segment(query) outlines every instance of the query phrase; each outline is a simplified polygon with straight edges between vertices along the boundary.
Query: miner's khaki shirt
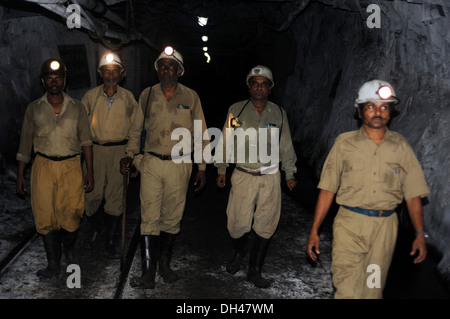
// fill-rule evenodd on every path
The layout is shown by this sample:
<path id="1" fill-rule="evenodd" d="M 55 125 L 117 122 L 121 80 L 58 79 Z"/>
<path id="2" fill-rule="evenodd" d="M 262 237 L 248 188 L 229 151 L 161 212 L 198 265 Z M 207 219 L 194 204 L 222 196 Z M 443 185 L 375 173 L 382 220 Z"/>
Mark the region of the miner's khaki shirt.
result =
<path id="1" fill-rule="evenodd" d="M 227 166 L 231 163 L 236 163 L 236 166 L 255 171 L 263 169 L 270 166 L 275 166 L 277 170 L 281 161 L 281 168 L 285 173 L 286 180 L 293 179 L 297 169 L 295 164 L 297 159 L 295 151 L 292 143 L 288 119 L 285 111 L 277 105 L 268 101 L 265 109 L 260 117 L 252 101 L 244 100 L 231 105 L 229 109 L 222 133 L 223 141 L 220 141 L 216 149 L 216 157 L 214 165 L 218 168 L 218 174 L 225 174 Z M 245 141 L 241 138 L 237 137 L 233 143 L 227 143 L 227 128 L 229 132 L 230 125 L 229 120 L 231 116 L 238 117 L 240 126 L 233 130 L 237 133 L 239 129 L 249 134 L 245 134 Z M 272 147 L 278 154 L 278 161 L 275 163 L 271 163 Z M 278 130 L 278 135 L 273 135 L 276 137 L 273 141 L 277 143 L 279 147 L 272 146 L 272 135 L 276 127 Z M 259 128 L 263 129 L 261 132 L 267 132 L 265 140 L 261 137 Z M 264 142 L 265 152 L 260 152 Z M 269 157 L 264 159 L 259 156 L 263 154 Z M 251 133 L 248 129 L 254 129 L 255 134 Z M 231 146 L 235 146 L 233 151 Z M 252 150 L 253 155 L 249 154 Z M 221 142 L 223 147 L 220 147 Z"/>
<path id="2" fill-rule="evenodd" d="M 199 149 L 194 162 L 198 164 L 199 170 L 206 170 L 206 164 L 202 154 L 205 147 L 209 142 L 209 137 L 203 138 L 207 127 L 200 99 L 197 93 L 193 90 L 177 82 L 177 88 L 173 97 L 167 102 L 159 83 L 151 87 L 151 93 L 149 98 L 150 87 L 145 89 L 141 94 L 139 99 L 139 103 L 143 111 L 146 115 L 144 125 L 146 133 L 144 152 L 153 152 L 162 155 L 171 155 L 174 147 L 179 148 L 181 153 L 185 154 L 189 153 L 187 149 L 182 149 L 181 145 L 177 145 L 185 138 L 191 139 L 185 142 L 190 145 L 190 153 L 194 152 L 194 135 L 198 138 Z M 174 130 L 182 128 L 186 129 L 189 133 L 189 136 L 180 136 L 177 134 L 172 138 L 172 133 L 178 132 Z M 198 122 L 194 133 L 194 121 Z"/>
<path id="3" fill-rule="evenodd" d="M 117 91 L 113 99 L 112 103 L 109 103 L 108 98 L 104 95 L 103 84 L 88 91 L 85 95 L 82 100 L 89 118 L 92 140 L 100 144 L 129 140 L 126 150 L 126 155 L 132 157 L 139 152 L 139 140 L 143 118 L 143 114 L 136 100 L 131 92 L 117 85 Z"/>
<path id="4" fill-rule="evenodd" d="M 64 98 L 62 107 L 59 115 L 56 115 L 52 107 L 47 100 L 47 92 L 42 97 L 30 103 L 26 109 L 23 121 L 19 148 L 16 159 L 26 163 L 30 162 L 32 149 L 34 146 L 34 152 L 39 152 L 48 156 L 69 156 L 81 153 L 81 146 L 91 146 L 92 144 L 89 128 L 89 124 L 83 104 L 79 101 L 63 93 Z"/>
<path id="5" fill-rule="evenodd" d="M 407 141 L 401 134 L 388 129 L 382 141 L 378 146 L 367 134 L 362 126 L 360 130 L 344 133 L 338 136 L 324 164 L 318 188 L 336 193 L 336 202 L 340 205 L 375 210 L 393 210 L 403 201 L 416 197 L 426 197 L 429 192 L 422 169 L 412 149 Z"/>

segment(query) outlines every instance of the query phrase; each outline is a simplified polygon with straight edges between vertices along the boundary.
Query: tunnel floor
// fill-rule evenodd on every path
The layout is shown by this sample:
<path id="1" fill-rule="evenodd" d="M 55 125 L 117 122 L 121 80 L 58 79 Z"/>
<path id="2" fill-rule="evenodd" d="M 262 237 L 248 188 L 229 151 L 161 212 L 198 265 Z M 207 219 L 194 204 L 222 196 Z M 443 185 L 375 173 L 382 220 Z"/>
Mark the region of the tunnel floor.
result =
<path id="1" fill-rule="evenodd" d="M 45 257 L 41 238 L 35 235 L 31 241 L 0 273 L 0 299 L 156 299 L 199 300 L 214 299 L 267 300 L 332 299 L 333 293 L 330 270 L 331 256 L 331 236 L 332 212 L 326 217 L 321 234 L 321 260 L 314 264 L 306 259 L 305 248 L 317 194 L 312 170 L 301 163 L 297 174 L 298 186 L 292 192 L 284 188 L 281 220 L 277 231 L 271 241 L 263 272 L 272 282 L 271 288 L 259 289 L 246 281 L 246 267 L 234 275 L 225 272 L 225 264 L 233 252 L 226 228 L 226 216 L 225 212 L 229 189 L 219 191 L 215 185 L 216 170 L 210 166 L 207 171 L 208 181 L 206 188 L 199 194 L 195 194 L 192 187 L 188 191 L 186 209 L 180 233 L 177 238 L 172 260 L 172 268 L 180 275 L 180 280 L 172 284 L 165 284 L 157 274 L 155 290 L 133 289 L 129 284 L 130 278 L 140 275 L 140 255 L 135 233 L 139 223 L 139 184 L 137 179 L 131 181 L 128 192 L 126 235 L 126 249 L 133 252 L 129 257 L 129 270 L 126 276 L 121 276 L 121 260 L 109 260 L 102 255 L 103 242 L 99 242 L 92 250 L 83 249 L 83 243 L 90 229 L 86 221 L 82 222 L 78 243 L 81 275 L 81 288 L 68 288 L 70 272 L 65 272 L 66 266 L 63 256 L 61 274 L 55 278 L 43 280 L 35 276 L 36 271 L 46 266 Z M 410 239 L 400 232 L 397 246 L 384 295 L 386 299 L 450 299 L 450 294 L 436 272 L 437 259 L 431 254 L 421 265 L 413 265 L 409 256 Z M 24 238 L 27 229 L 33 226 L 28 200 L 18 199 L 14 193 L 14 182 L 11 178 L 3 180 L 1 187 L 4 199 L 0 210 L 0 256 L 3 260 L 13 246 Z"/>

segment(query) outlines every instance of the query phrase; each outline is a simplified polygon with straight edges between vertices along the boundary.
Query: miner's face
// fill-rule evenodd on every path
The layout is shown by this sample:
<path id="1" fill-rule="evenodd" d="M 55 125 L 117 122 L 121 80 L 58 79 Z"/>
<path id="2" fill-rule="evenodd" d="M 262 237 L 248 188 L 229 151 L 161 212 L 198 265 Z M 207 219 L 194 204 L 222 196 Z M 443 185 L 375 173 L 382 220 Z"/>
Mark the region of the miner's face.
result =
<path id="1" fill-rule="evenodd" d="M 363 124 L 371 128 L 378 129 L 385 128 L 390 119 L 390 104 L 387 102 L 366 102 L 359 110 L 359 115 L 362 120 Z"/>
<path id="2" fill-rule="evenodd" d="M 122 80 L 123 76 L 123 70 L 120 66 L 116 65 L 105 65 L 100 68 L 99 73 L 104 82 L 104 84 L 108 86 L 112 86 L 116 85 Z"/>
<path id="3" fill-rule="evenodd" d="M 48 74 L 43 77 L 43 83 L 46 90 L 49 94 L 56 95 L 60 94 L 63 92 L 65 85 L 65 77 L 61 74 Z"/>

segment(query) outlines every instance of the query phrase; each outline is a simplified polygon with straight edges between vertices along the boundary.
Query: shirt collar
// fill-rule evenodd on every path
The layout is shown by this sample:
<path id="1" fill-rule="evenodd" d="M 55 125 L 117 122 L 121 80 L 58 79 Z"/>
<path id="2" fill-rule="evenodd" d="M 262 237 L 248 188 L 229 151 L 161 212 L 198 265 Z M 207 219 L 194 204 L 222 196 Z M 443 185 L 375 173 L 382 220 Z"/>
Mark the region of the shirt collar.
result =
<path id="1" fill-rule="evenodd" d="M 359 132 L 360 134 L 358 135 L 362 138 L 360 139 L 371 139 L 367 134 L 362 125 L 361 126 Z M 391 140 L 392 136 L 392 133 L 386 125 L 386 131 L 383 140 Z"/>

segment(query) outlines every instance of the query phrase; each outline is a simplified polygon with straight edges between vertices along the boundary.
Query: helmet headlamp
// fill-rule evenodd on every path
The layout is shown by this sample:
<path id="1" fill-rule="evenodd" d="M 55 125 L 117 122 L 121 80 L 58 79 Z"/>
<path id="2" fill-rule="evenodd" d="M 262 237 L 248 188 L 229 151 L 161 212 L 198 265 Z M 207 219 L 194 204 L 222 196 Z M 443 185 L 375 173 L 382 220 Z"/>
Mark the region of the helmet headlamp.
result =
<path id="1" fill-rule="evenodd" d="M 50 67 L 53 71 L 57 71 L 60 67 L 60 63 L 57 61 L 55 60 L 50 63 Z"/>
<path id="2" fill-rule="evenodd" d="M 106 55 L 105 59 L 107 63 L 112 63 L 115 59 L 114 55 L 111 53 L 110 53 Z"/>
<path id="3" fill-rule="evenodd" d="M 393 94 L 391 87 L 387 86 L 388 85 L 383 85 L 378 89 L 377 93 L 381 99 L 386 100 L 390 98 Z"/>
<path id="4" fill-rule="evenodd" d="M 174 53 L 174 51 L 173 47 L 169 46 L 168 46 L 164 49 L 164 53 L 168 56 L 172 56 Z"/>

